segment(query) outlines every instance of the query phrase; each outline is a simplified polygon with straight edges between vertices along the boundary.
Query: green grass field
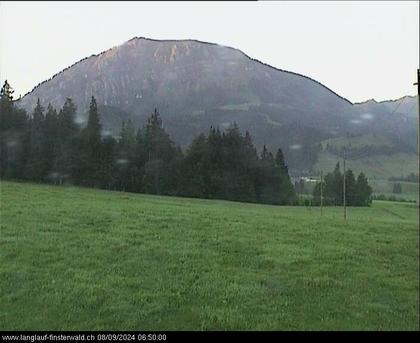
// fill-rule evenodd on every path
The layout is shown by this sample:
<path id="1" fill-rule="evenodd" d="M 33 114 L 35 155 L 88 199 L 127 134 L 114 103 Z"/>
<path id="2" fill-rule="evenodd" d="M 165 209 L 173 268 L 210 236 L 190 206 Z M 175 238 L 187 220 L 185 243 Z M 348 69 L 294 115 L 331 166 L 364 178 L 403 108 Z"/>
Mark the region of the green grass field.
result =
<path id="1" fill-rule="evenodd" d="M 418 158 L 416 154 L 399 153 L 388 155 L 377 155 L 369 157 L 346 161 L 347 169 L 351 169 L 354 172 L 356 177 L 360 172 L 364 172 L 367 177 L 375 195 L 383 194 L 388 197 L 392 196 L 407 200 L 415 200 L 419 203 L 419 184 L 412 182 L 400 182 L 402 186 L 402 194 L 392 194 L 394 182 L 387 180 L 393 176 L 403 176 L 407 175 L 411 172 L 418 173 Z M 339 162 L 342 169 L 343 160 L 335 155 L 326 151 L 321 151 L 317 162 L 314 166 L 315 173 L 314 177 L 318 177 L 321 170 L 326 174 L 334 169 L 337 162 Z M 309 185 L 308 190 L 314 186 Z M 337 141 L 341 142 L 338 138 Z"/>
<path id="2" fill-rule="evenodd" d="M 402 188 L 402 194 L 397 194 L 393 193 L 393 186 L 395 182 L 387 180 L 370 180 L 369 182 L 376 195 L 383 194 L 388 197 L 393 196 L 407 200 L 414 200 L 419 202 L 419 183 L 402 181 L 397 181 L 397 183 L 400 183 Z"/>
<path id="3" fill-rule="evenodd" d="M 388 155 L 378 155 L 362 158 L 352 160 L 348 159 L 346 163 L 347 169 L 351 169 L 357 176 L 361 171 L 371 180 L 386 180 L 391 177 L 400 176 L 405 176 L 411 173 L 418 173 L 418 158 L 417 154 L 399 153 Z M 340 161 L 340 167 L 343 168 L 343 159 L 333 154 L 326 151 L 323 151 L 319 153 L 318 161 L 313 168 L 317 173 L 322 170 L 325 174 L 334 170 L 336 163 Z"/>
<path id="4" fill-rule="evenodd" d="M 318 208 L 268 206 L 230 202 L 132 194 L 77 188 L 1 182 L 0 283 L 0 330 L 100 330 L 104 329 L 161 330 L 419 330 L 418 221 L 418 206 L 409 203 L 375 202 L 371 208 L 348 208 L 348 222 L 343 221 L 341 208 L 326 208 L 322 217 Z"/>
<path id="5" fill-rule="evenodd" d="M 387 137 L 382 135 L 367 134 L 354 137 L 345 137 L 333 138 L 325 140 L 321 143 L 324 149 L 326 148 L 327 144 L 331 145 L 339 149 L 345 147 L 358 148 L 366 146 L 384 146 L 391 147 L 394 145 L 391 140 Z"/>
<path id="6" fill-rule="evenodd" d="M 392 177 L 406 176 L 412 172 L 418 174 L 418 155 L 414 153 L 406 153 L 400 152 L 386 155 L 376 154 L 371 156 L 354 159 L 347 159 L 347 168 L 351 169 L 357 174 L 363 172 L 370 178 L 369 182 L 377 180 L 380 182 L 387 180 Z M 317 162 L 312 168 L 318 173 L 322 170 L 324 174 L 333 170 L 338 160 L 342 169 L 343 158 L 326 150 L 327 144 L 339 150 L 345 147 L 353 148 L 374 147 L 393 147 L 394 145 L 390 137 L 374 134 L 366 134 L 354 137 L 343 137 L 328 139 L 321 142 L 323 150 L 319 154 Z M 375 193 L 377 191 L 374 187 Z"/>

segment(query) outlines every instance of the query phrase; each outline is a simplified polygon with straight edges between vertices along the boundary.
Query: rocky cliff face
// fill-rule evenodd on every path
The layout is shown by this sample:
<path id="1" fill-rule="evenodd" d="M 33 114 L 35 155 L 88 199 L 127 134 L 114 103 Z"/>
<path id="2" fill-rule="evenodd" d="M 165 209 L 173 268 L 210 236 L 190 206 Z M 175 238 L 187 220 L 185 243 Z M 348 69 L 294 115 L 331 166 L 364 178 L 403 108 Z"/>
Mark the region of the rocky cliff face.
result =
<path id="1" fill-rule="evenodd" d="M 182 108 L 184 114 L 196 114 L 206 110 L 224 107 L 233 109 L 244 108 L 254 105 L 267 104 L 287 109 L 322 112 L 336 112 L 350 106 L 350 103 L 317 82 L 303 76 L 275 69 L 250 58 L 238 50 L 213 44 L 187 40 L 183 41 L 158 41 L 141 38 L 134 38 L 126 43 L 85 59 L 73 65 L 37 87 L 22 99 L 21 105 L 29 109 L 33 108 L 38 97 L 45 103 L 51 102 L 53 106 L 58 107 L 62 105 L 66 97 L 71 97 L 82 112 L 86 110 L 91 96 L 95 96 L 99 104 L 118 107 L 135 115 L 140 116 L 151 111 L 153 106 L 158 106 L 163 114 L 172 115 Z"/>

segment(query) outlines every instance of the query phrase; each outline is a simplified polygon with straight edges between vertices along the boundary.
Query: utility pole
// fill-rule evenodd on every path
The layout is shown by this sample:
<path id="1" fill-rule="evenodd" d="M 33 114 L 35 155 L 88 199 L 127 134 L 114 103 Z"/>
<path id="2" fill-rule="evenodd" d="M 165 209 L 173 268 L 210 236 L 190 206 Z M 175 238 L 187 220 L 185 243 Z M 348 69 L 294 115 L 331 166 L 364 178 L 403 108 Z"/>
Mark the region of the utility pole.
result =
<path id="1" fill-rule="evenodd" d="M 417 85 L 418 94 L 417 95 L 417 100 L 418 118 L 418 128 L 417 132 L 418 140 L 418 155 L 420 155 L 420 132 L 419 134 L 420 126 L 420 69 L 417 69 L 417 82 L 413 84 L 416 85 Z"/>
<path id="2" fill-rule="evenodd" d="M 320 201 L 321 217 L 323 214 L 323 171 L 321 171 L 321 177 L 320 192 L 321 192 L 320 197 Z"/>
<path id="3" fill-rule="evenodd" d="M 344 148 L 344 160 L 343 167 L 344 171 L 343 180 L 343 196 L 344 214 L 344 220 L 346 220 L 346 148 Z"/>
<path id="4" fill-rule="evenodd" d="M 420 156 L 420 131 L 419 133 L 420 127 L 420 69 L 417 69 L 417 83 L 414 83 L 414 85 L 417 85 L 417 99 L 418 119 L 417 132 L 418 144 L 418 156 Z M 420 232 L 418 237 L 417 244 L 418 245 L 419 245 L 420 239 Z M 418 161 L 418 170 L 419 168 L 419 159 Z M 419 303 L 419 298 L 417 298 L 417 299 Z"/>

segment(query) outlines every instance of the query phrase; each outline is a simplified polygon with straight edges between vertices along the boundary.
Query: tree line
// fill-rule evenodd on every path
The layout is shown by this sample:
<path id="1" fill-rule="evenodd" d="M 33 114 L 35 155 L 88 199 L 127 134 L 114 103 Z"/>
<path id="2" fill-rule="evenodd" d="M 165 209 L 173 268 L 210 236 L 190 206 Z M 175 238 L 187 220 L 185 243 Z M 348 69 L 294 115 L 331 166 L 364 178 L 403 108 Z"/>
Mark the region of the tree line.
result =
<path id="1" fill-rule="evenodd" d="M 341 173 L 339 163 L 337 163 L 333 172 L 328 173 L 323 180 L 316 185 L 313 191 L 314 204 L 318 206 L 321 202 L 321 189 L 322 187 L 323 205 L 343 206 L 344 202 L 344 181 L 345 183 L 346 195 L 345 199 L 348 206 L 369 206 L 372 200 L 371 196 L 372 194 L 372 190 L 365 175 L 361 172 L 356 179 L 354 174 L 351 169 L 346 170 L 344 179 L 344 173 Z"/>
<path id="2" fill-rule="evenodd" d="M 345 154 L 348 159 L 356 159 L 370 156 L 374 154 L 391 154 L 401 152 L 401 148 L 397 146 L 378 146 L 368 145 L 357 147 L 348 146 L 344 146 L 338 147 L 327 143 L 326 147 L 326 151 L 338 156 L 343 156 L 345 152 Z"/>
<path id="3" fill-rule="evenodd" d="M 242 134 L 236 124 L 222 132 L 217 128 L 211 127 L 207 135 L 202 134 L 195 138 L 185 152 L 175 145 L 164 130 L 159 112 L 155 109 L 143 127 L 136 129 L 131 121 L 123 122 L 119 136 L 103 135 L 96 100 L 92 96 L 88 116 L 87 125 L 83 127 L 76 123 L 77 108 L 71 99 L 67 98 L 62 108 L 58 111 L 50 105 L 44 108 L 39 99 L 31 115 L 15 106 L 12 89 L 6 81 L 0 92 L 0 178 L 60 184 L 70 183 L 76 185 L 123 191 L 232 200 L 273 204 L 296 204 L 296 197 L 285 162 L 282 150 L 278 149 L 275 157 L 265 146 L 259 155 L 249 133 Z"/>
<path id="4" fill-rule="evenodd" d="M 388 179 L 390 181 L 398 181 L 413 182 L 418 183 L 419 181 L 419 175 L 420 174 L 411 172 L 409 175 L 405 176 L 401 176 L 397 177 L 395 176 Z"/>

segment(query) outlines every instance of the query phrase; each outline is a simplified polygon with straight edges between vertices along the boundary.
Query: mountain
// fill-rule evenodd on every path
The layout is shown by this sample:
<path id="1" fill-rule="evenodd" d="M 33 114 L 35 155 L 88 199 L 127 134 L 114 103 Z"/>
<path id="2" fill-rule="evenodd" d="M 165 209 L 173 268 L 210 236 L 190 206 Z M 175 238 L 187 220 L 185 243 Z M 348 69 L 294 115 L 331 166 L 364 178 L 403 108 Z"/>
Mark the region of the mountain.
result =
<path id="1" fill-rule="evenodd" d="M 19 101 L 20 106 L 32 112 L 38 97 L 45 106 L 49 103 L 58 108 L 62 106 L 66 97 L 71 97 L 78 107 L 81 120 L 85 119 L 91 95 L 95 96 L 102 114 L 102 123 L 105 129 L 117 134 L 120 128 L 121 120 L 131 118 L 136 125 L 141 125 L 156 106 L 161 114 L 165 127 L 174 141 L 184 147 L 199 133 L 208 131 L 210 125 L 225 128 L 235 121 L 242 130 L 249 130 L 258 149 L 265 143 L 272 150 L 282 147 L 292 170 L 309 170 L 315 163 L 320 142 L 350 134 L 355 135 L 377 132 L 398 143 L 398 149 L 413 149 L 413 135 L 410 129 L 414 118 L 392 112 L 392 105 L 388 103 L 373 103 L 353 104 L 320 83 L 303 75 L 278 69 L 251 58 L 239 50 L 215 44 L 191 40 L 155 40 L 136 37 L 121 45 L 84 59 L 65 69 L 37 86 Z"/>
<path id="2" fill-rule="evenodd" d="M 417 102 L 417 97 L 415 96 L 404 96 L 404 97 L 394 100 L 380 101 L 382 102 L 378 103 L 386 106 L 391 110 L 398 114 L 400 114 L 404 116 L 415 117 L 419 116 L 418 115 Z"/>

